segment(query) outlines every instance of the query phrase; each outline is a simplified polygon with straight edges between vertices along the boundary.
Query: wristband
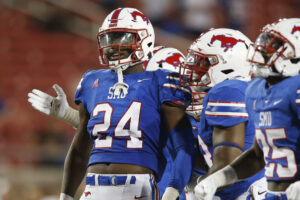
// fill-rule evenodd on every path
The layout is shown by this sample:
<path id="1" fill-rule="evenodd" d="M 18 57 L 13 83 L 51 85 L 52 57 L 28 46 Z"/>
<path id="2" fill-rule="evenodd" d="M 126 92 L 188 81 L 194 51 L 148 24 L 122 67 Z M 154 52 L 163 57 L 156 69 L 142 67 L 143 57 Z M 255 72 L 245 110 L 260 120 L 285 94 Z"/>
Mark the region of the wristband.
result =
<path id="1" fill-rule="evenodd" d="M 63 120 L 75 128 L 77 128 L 79 124 L 79 115 L 78 111 L 70 107 L 67 108 L 69 109 L 67 109 L 65 114 L 63 118 Z"/>
<path id="2" fill-rule="evenodd" d="M 212 173 L 212 178 L 214 178 L 216 182 L 216 184 L 218 188 L 232 184 L 238 181 L 238 178 L 236 173 L 234 169 L 229 165 L 227 165 L 227 166 L 220 170 L 219 170 L 213 174 Z"/>
<path id="3" fill-rule="evenodd" d="M 162 200 L 166 200 L 164 199 L 169 200 L 173 199 L 176 200 L 179 196 L 179 191 L 176 189 L 172 187 L 167 187 L 163 195 Z"/>

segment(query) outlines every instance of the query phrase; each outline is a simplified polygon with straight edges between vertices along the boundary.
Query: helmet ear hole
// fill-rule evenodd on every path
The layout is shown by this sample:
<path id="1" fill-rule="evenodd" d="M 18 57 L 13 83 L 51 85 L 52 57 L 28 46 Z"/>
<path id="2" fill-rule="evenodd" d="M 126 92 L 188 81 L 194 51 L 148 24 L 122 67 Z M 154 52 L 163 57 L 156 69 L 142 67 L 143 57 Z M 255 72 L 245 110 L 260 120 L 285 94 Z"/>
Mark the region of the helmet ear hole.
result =
<path id="1" fill-rule="evenodd" d="M 232 69 L 229 69 L 225 70 L 220 71 L 225 74 L 228 74 L 234 72 L 234 70 Z"/>
<path id="2" fill-rule="evenodd" d="M 292 64 L 297 64 L 300 60 L 300 58 L 293 58 L 291 59 L 290 60 Z"/>

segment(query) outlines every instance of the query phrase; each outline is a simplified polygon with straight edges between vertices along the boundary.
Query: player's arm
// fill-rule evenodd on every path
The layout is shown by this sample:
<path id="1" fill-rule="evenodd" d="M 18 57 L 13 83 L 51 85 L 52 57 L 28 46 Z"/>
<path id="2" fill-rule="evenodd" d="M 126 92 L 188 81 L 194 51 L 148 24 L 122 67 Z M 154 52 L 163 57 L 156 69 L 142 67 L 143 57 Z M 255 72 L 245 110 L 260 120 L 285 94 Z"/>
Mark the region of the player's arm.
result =
<path id="1" fill-rule="evenodd" d="M 68 197 L 72 197 L 75 195 L 76 191 L 80 184 L 86 172 L 87 164 L 89 159 L 89 155 L 92 147 L 92 143 L 90 139 L 86 128 L 88 123 L 89 117 L 89 113 L 85 109 L 81 103 L 79 106 L 79 110 L 80 122 L 75 135 L 73 139 L 72 143 L 68 151 L 65 161 L 63 179 L 61 191 L 61 195 L 60 200 L 68 200 L 68 198 L 62 198 L 66 196 Z"/>
<path id="2" fill-rule="evenodd" d="M 222 169 L 215 172 L 203 180 L 196 186 L 195 191 L 196 195 L 200 199 L 211 199 L 215 193 L 217 189 L 234 183 L 250 177 L 252 176 L 264 168 L 265 163 L 263 153 L 259 147 L 255 139 L 253 146 L 236 159 L 229 165 L 226 166 Z"/>
<path id="3" fill-rule="evenodd" d="M 246 122 L 244 122 L 231 127 L 214 127 L 212 138 L 213 145 L 214 149 L 213 158 L 213 164 L 206 175 L 203 176 L 202 179 L 207 176 L 231 163 L 233 160 L 243 153 L 245 137 L 245 128 Z"/>
<path id="4" fill-rule="evenodd" d="M 53 97 L 50 95 L 42 91 L 35 89 L 32 90 L 32 92 L 28 93 L 28 102 L 31 103 L 32 107 L 37 110 L 47 115 L 52 117 L 63 121 L 69 124 L 75 128 L 77 128 L 79 123 L 79 116 L 78 111 L 70 107 L 68 103 L 66 95 L 62 88 L 58 85 L 54 83 L 53 87 L 57 94 L 57 97 Z"/>
<path id="5" fill-rule="evenodd" d="M 192 158 L 194 151 L 194 139 L 190 122 L 188 118 L 185 113 L 184 109 L 164 103 L 162 107 L 163 123 L 165 123 L 169 131 L 170 137 L 171 142 L 173 146 L 173 150 L 176 156 L 172 164 L 172 170 L 170 180 L 162 199 L 167 200 L 176 199 L 183 190 L 185 185 L 188 183 L 192 169 Z"/>

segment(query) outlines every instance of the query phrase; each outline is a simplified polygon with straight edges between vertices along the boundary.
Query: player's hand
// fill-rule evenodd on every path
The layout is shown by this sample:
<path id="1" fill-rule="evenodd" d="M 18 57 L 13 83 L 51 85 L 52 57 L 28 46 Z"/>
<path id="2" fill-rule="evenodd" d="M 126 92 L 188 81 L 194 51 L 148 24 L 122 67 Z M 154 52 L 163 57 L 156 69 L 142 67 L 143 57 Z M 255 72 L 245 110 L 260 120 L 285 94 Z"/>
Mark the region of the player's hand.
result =
<path id="1" fill-rule="evenodd" d="M 61 193 L 59 199 L 60 200 L 73 200 L 74 198 L 64 193 Z"/>
<path id="2" fill-rule="evenodd" d="M 178 190 L 172 187 L 167 187 L 163 195 L 161 200 L 175 200 L 179 197 L 179 193 Z"/>
<path id="3" fill-rule="evenodd" d="M 195 188 L 195 187 L 197 184 L 197 179 L 201 177 L 196 173 L 193 171 L 191 175 L 190 179 L 187 185 L 185 186 L 184 191 L 187 192 L 193 192 Z"/>
<path id="4" fill-rule="evenodd" d="M 28 100 L 35 109 L 45 114 L 53 117 L 58 119 L 62 119 L 65 115 L 67 110 L 69 109 L 69 105 L 67 101 L 65 92 L 63 90 L 59 85 L 55 84 L 54 83 L 53 87 L 56 92 L 58 96 L 54 98 L 50 95 L 42 91 L 35 89 L 32 90 L 32 92 L 28 93 Z"/>
<path id="5" fill-rule="evenodd" d="M 213 200 L 214 195 L 217 189 L 217 185 L 215 179 L 213 177 L 209 176 L 208 177 L 201 181 L 197 184 L 194 191 L 196 196 L 199 200 Z"/>
<path id="6" fill-rule="evenodd" d="M 288 200 L 295 200 L 300 198 L 300 181 L 298 181 L 292 184 L 287 188 L 286 193 Z"/>

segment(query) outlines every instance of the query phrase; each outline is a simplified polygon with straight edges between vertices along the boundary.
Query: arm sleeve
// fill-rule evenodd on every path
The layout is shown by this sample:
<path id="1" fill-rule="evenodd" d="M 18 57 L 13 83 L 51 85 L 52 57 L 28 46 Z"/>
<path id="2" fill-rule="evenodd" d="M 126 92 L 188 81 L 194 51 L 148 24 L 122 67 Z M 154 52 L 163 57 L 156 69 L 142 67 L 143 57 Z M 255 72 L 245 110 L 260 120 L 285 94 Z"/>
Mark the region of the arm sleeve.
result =
<path id="1" fill-rule="evenodd" d="M 294 108 L 295 109 L 292 109 L 296 111 L 298 120 L 300 120 L 300 88 L 299 86 L 296 90 L 296 92 L 290 96 L 295 96 L 295 98 L 292 98 L 292 104 Z"/>
<path id="2" fill-rule="evenodd" d="M 174 128 L 174 129 L 170 131 L 170 137 L 171 145 L 168 146 L 169 151 L 175 154 L 176 155 L 174 159 L 173 158 L 171 174 L 168 186 L 176 188 L 179 192 L 180 193 L 182 192 L 185 186 L 188 182 L 189 181 L 193 165 L 193 159 L 195 155 L 195 151 L 194 144 L 195 142 L 191 128 L 183 127 L 179 127 L 181 128 Z"/>
<path id="3" fill-rule="evenodd" d="M 179 74 L 175 72 L 166 71 L 162 70 L 157 70 L 157 76 L 159 84 L 159 94 L 160 102 L 162 103 L 167 102 L 180 107 L 185 108 L 190 104 L 191 100 L 191 91 L 189 87 L 184 87 L 180 86 L 180 83 Z"/>
<path id="4" fill-rule="evenodd" d="M 248 114 L 246 110 L 245 99 L 245 91 L 239 88 L 226 87 L 222 87 L 215 91 L 209 95 L 207 105 L 205 110 L 205 114 L 208 124 L 212 126 L 217 126 L 230 127 L 248 121 Z"/>
<path id="5" fill-rule="evenodd" d="M 86 87 L 86 83 L 88 78 L 87 79 L 88 75 L 92 72 L 91 71 L 87 71 L 83 76 L 78 84 L 78 85 L 76 89 L 75 96 L 75 102 L 78 106 L 81 102 L 86 109 L 85 96 L 86 96 L 85 94 L 85 90 L 84 88 Z"/>

